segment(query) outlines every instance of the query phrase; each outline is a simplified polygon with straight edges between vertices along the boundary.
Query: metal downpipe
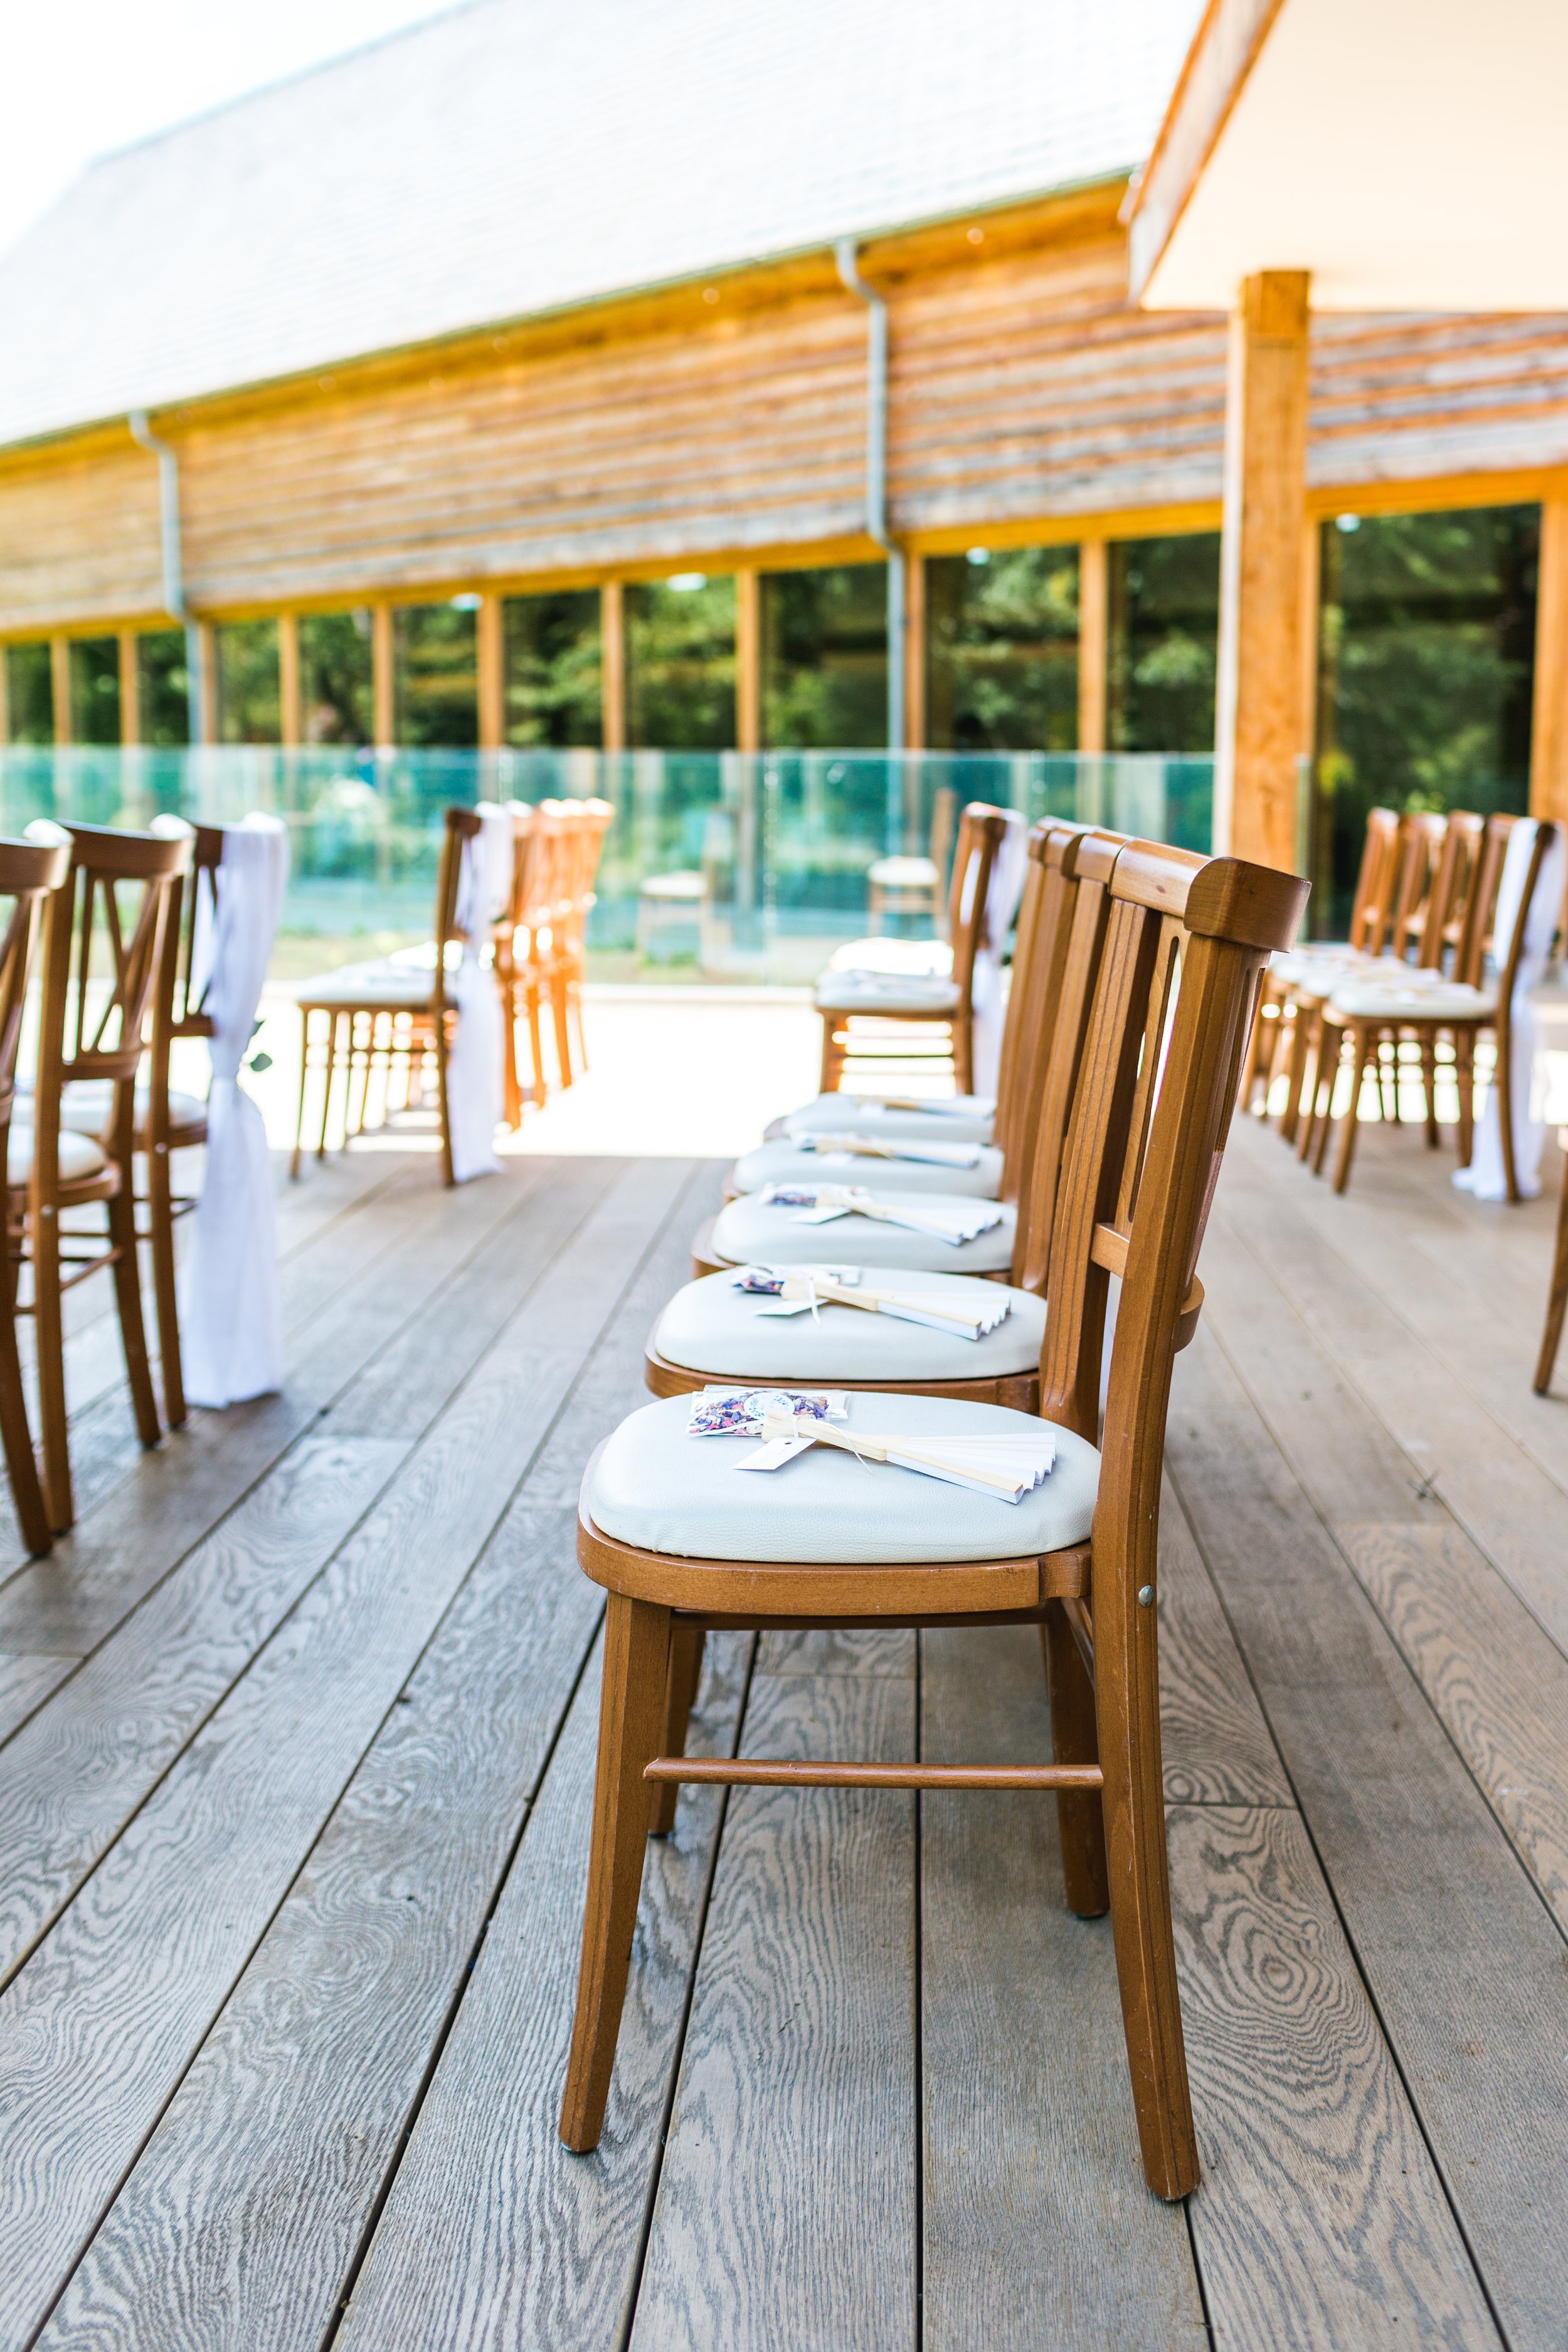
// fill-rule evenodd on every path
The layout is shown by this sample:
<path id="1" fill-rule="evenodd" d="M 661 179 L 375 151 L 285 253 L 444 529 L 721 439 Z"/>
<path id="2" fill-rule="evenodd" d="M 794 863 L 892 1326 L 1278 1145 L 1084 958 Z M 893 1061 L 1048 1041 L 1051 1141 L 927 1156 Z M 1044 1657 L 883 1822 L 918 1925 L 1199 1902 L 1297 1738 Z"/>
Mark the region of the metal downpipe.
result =
<path id="1" fill-rule="evenodd" d="M 184 628 L 186 644 L 188 721 L 190 743 L 195 746 L 205 740 L 202 646 L 200 627 L 186 604 L 184 586 L 179 465 L 177 451 L 152 431 L 145 409 L 128 413 L 128 428 L 137 444 L 157 457 L 159 467 L 163 584 L 165 609 Z"/>
<path id="2" fill-rule="evenodd" d="M 847 289 L 868 306 L 868 328 L 866 489 L 866 528 L 868 535 L 885 551 L 888 561 L 887 602 L 888 666 L 888 741 L 889 751 L 901 752 L 905 748 L 905 631 L 906 569 L 904 552 L 889 533 L 887 509 L 888 319 L 885 299 L 859 274 L 855 238 L 844 237 L 835 241 L 835 256 L 840 278 Z M 889 783 L 889 814 L 893 815 L 894 790 Z M 901 827 L 901 787 L 898 793 L 899 824 Z"/>

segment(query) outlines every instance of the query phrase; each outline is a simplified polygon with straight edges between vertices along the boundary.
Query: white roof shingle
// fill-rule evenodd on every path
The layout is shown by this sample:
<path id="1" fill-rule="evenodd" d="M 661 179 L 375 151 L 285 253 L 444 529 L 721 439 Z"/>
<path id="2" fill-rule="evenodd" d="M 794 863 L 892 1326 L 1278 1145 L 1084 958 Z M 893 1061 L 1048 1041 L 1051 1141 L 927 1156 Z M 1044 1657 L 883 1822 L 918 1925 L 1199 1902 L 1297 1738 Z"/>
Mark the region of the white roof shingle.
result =
<path id="1" fill-rule="evenodd" d="M 0 262 L 0 444 L 822 243 L 1091 180 L 1136 164 L 1148 151 L 1199 9 L 1193 0 L 472 0 L 445 15 L 98 162 Z"/>

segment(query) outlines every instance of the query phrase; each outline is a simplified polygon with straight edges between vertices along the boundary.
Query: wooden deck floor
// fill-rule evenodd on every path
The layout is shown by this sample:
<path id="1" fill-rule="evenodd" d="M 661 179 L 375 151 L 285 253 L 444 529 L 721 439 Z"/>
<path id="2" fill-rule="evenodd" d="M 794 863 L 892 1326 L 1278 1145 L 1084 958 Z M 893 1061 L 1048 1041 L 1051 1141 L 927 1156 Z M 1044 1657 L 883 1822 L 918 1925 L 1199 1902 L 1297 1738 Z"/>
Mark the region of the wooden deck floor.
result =
<path id="1" fill-rule="evenodd" d="M 1203 1265 L 1210 1305 L 1176 1382 L 1162 1611 L 1172 1865 L 1205 2183 L 1184 2208 L 1158 2205 L 1140 2185 L 1108 1930 L 1062 1912 L 1049 1799 L 753 1790 L 687 1791 L 675 1839 L 652 1852 L 608 2134 L 593 2159 L 570 2158 L 554 2139 L 584 1874 L 597 1683 L 597 1595 L 574 1566 L 573 1496 L 591 1444 L 640 1394 L 640 1348 L 720 1172 L 694 1162 L 517 1160 L 487 1183 L 444 1195 L 428 1158 L 372 1152 L 313 1173 L 283 1202 L 292 1372 L 285 1397 L 197 1422 L 150 1458 L 137 1455 L 101 1323 L 72 1341 L 83 1522 L 48 1564 L 12 1563 L 0 1605 L 0 2347 L 79 2352 L 444 2352 L 632 2346 L 635 2352 L 972 2352 L 972 2347 L 1560 2347 L 1568 2336 L 1568 1402 L 1529 1394 L 1553 1204 L 1490 1211 L 1455 1196 L 1414 1135 L 1368 1131 L 1353 1194 L 1340 1202 L 1249 1122 L 1237 1133 Z M 714 1642 L 693 1737 L 709 1748 L 1001 1759 L 1042 1754 L 1048 1733 L 1035 1637 L 1005 1631 Z"/>

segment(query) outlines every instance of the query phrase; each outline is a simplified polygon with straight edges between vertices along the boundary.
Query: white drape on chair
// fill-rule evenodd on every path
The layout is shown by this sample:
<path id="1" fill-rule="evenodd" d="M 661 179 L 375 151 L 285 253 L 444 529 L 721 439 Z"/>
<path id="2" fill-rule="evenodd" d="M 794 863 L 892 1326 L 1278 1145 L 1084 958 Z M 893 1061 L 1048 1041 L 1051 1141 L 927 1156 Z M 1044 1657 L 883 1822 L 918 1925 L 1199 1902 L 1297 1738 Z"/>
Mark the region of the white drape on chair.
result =
<path id="1" fill-rule="evenodd" d="M 199 900 L 193 950 L 193 996 L 208 979 L 205 1007 L 213 1022 L 205 1176 L 181 1286 L 181 1331 L 186 1394 L 197 1405 L 219 1407 L 277 1391 L 283 1381 L 283 1355 L 271 1169 L 263 1114 L 239 1085 L 239 1067 L 249 1045 L 288 877 L 288 832 L 277 817 L 253 813 L 240 825 L 225 828 L 223 857 L 215 876 L 216 916 Z"/>
<path id="2" fill-rule="evenodd" d="M 500 1171 L 494 1135 L 504 1111 L 502 1008 L 493 971 L 482 960 L 492 925 L 504 914 L 510 898 L 514 855 L 512 817 L 504 807 L 491 803 L 479 805 L 480 832 L 464 843 L 456 914 L 457 923 L 466 935 L 458 968 L 451 982 L 451 995 L 458 1015 L 447 1068 L 447 1108 L 454 1180 L 458 1182 Z"/>
<path id="3" fill-rule="evenodd" d="M 982 936 L 974 959 L 972 998 L 973 1091 L 983 1097 L 994 1097 L 997 1088 L 1005 1012 L 1002 981 L 1002 954 L 1019 904 L 1027 870 L 1027 824 L 1019 812 L 1008 811 L 1006 829 L 996 847 L 990 877 Z"/>
<path id="4" fill-rule="evenodd" d="M 1565 877 L 1568 874 L 1568 838 L 1560 825 L 1542 860 L 1528 915 L 1511 1002 L 1510 1075 L 1512 1087 L 1514 1167 L 1518 1189 L 1524 1198 L 1535 1198 L 1541 1191 L 1540 1163 L 1546 1133 L 1542 1084 L 1537 1083 L 1536 1053 L 1538 1025 L 1530 993 L 1542 981 L 1563 904 Z M 1510 831 L 1499 887 L 1493 931 L 1494 952 L 1500 966 L 1506 959 L 1519 914 L 1537 832 L 1536 820 L 1521 819 Z M 1454 1171 L 1453 1183 L 1480 1199 L 1500 1201 L 1508 1198 L 1501 1144 L 1499 1089 L 1491 1087 L 1478 1130 L 1470 1167 Z"/>

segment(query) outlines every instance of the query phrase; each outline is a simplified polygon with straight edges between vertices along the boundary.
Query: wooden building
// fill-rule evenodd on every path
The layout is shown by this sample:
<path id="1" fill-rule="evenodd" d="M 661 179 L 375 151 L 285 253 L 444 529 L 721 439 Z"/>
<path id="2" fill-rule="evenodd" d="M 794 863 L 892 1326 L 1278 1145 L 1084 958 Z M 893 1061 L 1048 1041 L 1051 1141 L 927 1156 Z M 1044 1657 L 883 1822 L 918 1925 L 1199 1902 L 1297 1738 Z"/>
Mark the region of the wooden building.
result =
<path id="1" fill-rule="evenodd" d="M 1007 7 L 983 36 L 936 0 L 838 10 L 806 0 L 759 60 L 754 17 L 688 0 L 650 48 L 646 12 L 609 0 L 542 47 L 533 0 L 485 0 L 97 165 L 0 267 L 0 629 L 9 740 L 175 740 L 185 722 L 171 614 L 189 619 L 200 732 L 211 740 L 646 743 L 700 703 L 695 740 L 757 748 L 811 723 L 789 664 L 834 663 L 833 622 L 801 620 L 804 574 L 834 584 L 846 693 L 816 705 L 828 740 L 886 740 L 876 690 L 855 697 L 852 673 L 903 669 L 895 740 L 1182 750 L 1211 739 L 1228 341 L 1224 312 L 1139 308 L 1129 293 L 1127 192 L 1153 140 L 1197 13 L 1191 0 L 1117 0 L 1090 16 Z M 1568 495 L 1568 317 L 1335 311 L 1310 321 L 1301 565 L 1296 730 L 1332 785 L 1348 630 L 1450 677 L 1441 627 L 1487 639 L 1482 723 L 1462 712 L 1406 775 L 1363 774 L 1361 788 L 1479 797 L 1562 799 L 1530 717 L 1538 615 L 1559 610 Z M 1426 515 L 1463 553 L 1436 623 L 1420 597 L 1447 557 L 1395 539 L 1345 587 L 1351 530 Z M 963 575 L 1023 550 L 1059 551 L 1028 575 L 1032 612 L 1017 628 L 972 611 Z M 1173 628 L 1138 606 L 1185 547 L 1212 588 L 1207 615 Z M 953 681 L 1012 661 L 999 720 L 955 711 Z M 681 633 L 659 598 L 705 590 L 688 671 L 707 694 L 681 697 Z M 889 667 L 879 583 L 890 549 L 904 582 Z M 879 410 L 868 292 L 886 307 L 886 415 Z M 1363 734 L 1392 704 L 1374 659 L 1362 691 Z M 1186 662 L 1198 685 L 1181 719 L 1163 688 Z M 1326 541 L 1332 625 L 1317 623 Z"/>

